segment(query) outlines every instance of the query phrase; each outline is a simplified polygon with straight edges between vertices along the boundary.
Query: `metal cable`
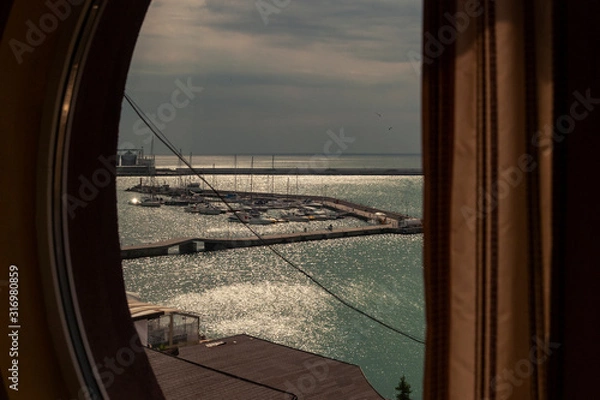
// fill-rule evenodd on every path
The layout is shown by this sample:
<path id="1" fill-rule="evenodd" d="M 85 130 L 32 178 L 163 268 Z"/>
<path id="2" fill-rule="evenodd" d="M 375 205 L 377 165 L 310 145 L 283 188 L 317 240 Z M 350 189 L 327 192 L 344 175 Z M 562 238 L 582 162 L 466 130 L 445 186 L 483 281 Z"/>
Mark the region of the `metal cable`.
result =
<path id="1" fill-rule="evenodd" d="M 266 243 L 262 236 L 238 216 L 241 223 L 267 248 L 290 266 L 303 275 L 328 294 L 345 306 L 378 324 L 417 343 L 425 345 L 425 341 L 388 324 L 349 303 L 324 285 L 311 275 L 300 267 L 295 263 L 272 246 Z M 135 102 L 127 93 L 124 93 L 124 97 L 136 113 L 161 142 L 189 168 L 193 174 L 197 175 L 201 180 L 226 206 L 231 212 L 235 211 L 228 201 L 204 178 L 200 172 L 193 168 L 177 149 L 160 130 L 156 127 L 152 121 L 148 119 Z"/>

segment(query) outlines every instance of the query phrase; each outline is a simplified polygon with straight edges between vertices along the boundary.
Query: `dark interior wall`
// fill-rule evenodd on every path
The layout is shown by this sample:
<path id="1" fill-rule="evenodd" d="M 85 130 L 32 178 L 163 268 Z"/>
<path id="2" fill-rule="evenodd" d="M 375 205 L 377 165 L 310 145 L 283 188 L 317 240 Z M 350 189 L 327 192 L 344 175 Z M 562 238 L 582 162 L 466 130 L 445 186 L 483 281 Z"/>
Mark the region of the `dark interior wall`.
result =
<path id="1" fill-rule="evenodd" d="M 553 398 L 568 399 L 588 399 L 597 397 L 597 380 L 600 375 L 600 354 L 598 342 L 600 335 L 600 283 L 600 262 L 597 249 L 600 243 L 600 206 L 597 174 L 600 170 L 600 27 L 598 20 L 600 1 L 557 1 L 554 6 L 557 29 L 555 37 L 555 118 L 569 116 L 577 122 L 570 133 L 559 133 L 555 139 L 555 228 L 554 277 L 553 288 L 554 300 L 554 320 L 552 341 L 562 344 L 555 356 L 551 358 L 554 374 L 550 378 L 549 386 L 554 389 Z"/>
<path id="2" fill-rule="evenodd" d="M 3 0 L 0 5 L 0 72 L 0 128 L 3 144 L 0 148 L 0 181 L 5 188 L 10 188 L 10 195 L 0 198 L 2 217 L 0 234 L 2 282 L 9 265 L 18 265 L 20 292 L 19 315 L 24 324 L 19 336 L 20 384 L 18 393 L 4 386 L 1 398 L 17 395 L 21 398 L 83 398 L 85 387 L 81 387 L 75 372 L 79 367 L 66 346 L 59 345 L 64 327 L 59 310 L 66 305 L 54 293 L 54 265 L 48 254 L 54 252 L 70 260 L 77 304 L 90 352 L 110 399 L 159 399 L 163 397 L 144 353 L 140 348 L 127 306 L 120 262 L 115 195 L 115 179 L 109 159 L 115 153 L 122 96 L 133 49 L 150 0 L 108 0 L 97 2 L 104 8 L 85 64 L 78 65 L 81 75 L 80 88 L 73 105 L 63 111 L 75 111 L 69 143 L 54 150 L 53 144 L 59 135 L 51 129 L 51 120 L 61 109 L 52 108 L 63 89 L 59 83 L 60 72 L 70 59 L 70 47 L 79 36 L 78 22 L 91 1 Z M 98 191 L 76 210 L 74 217 L 61 216 L 61 182 L 66 182 L 66 193 L 79 197 L 82 179 L 93 181 Z M 44 17 L 47 33 L 21 55 L 10 44 L 11 38 L 27 45 L 29 24 L 38 25 Z M 0 316 L 0 346 L 4 349 L 10 348 L 6 332 L 8 313 L 2 312 Z M 66 228 L 68 246 L 63 247 L 50 232 Z M 48 3 L 70 5 L 61 20 L 49 7 Z M 3 379 L 11 360 L 4 350 L 0 356 Z M 61 155 L 62 150 L 68 163 L 67 174 L 60 176 Z M 0 302 L 8 304 L 7 290 L 0 286 Z M 48 180 L 49 171 L 60 172 L 57 181 Z M 56 216 L 52 224 L 48 218 Z"/>
<path id="3" fill-rule="evenodd" d="M 2 39 L 5 24 L 6 24 L 12 6 L 13 0 L 3 0 L 0 4 L 0 39 Z"/>
<path id="4" fill-rule="evenodd" d="M 104 383 L 111 398 L 145 399 L 162 397 L 144 352 L 140 348 L 136 333 L 130 318 L 122 275 L 116 199 L 115 173 L 113 168 L 118 139 L 118 129 L 124 90 L 133 50 L 150 0 L 108 1 L 90 49 L 83 73 L 75 108 L 76 112 L 72 124 L 72 137 L 69 144 L 67 186 L 67 193 L 86 203 L 80 207 L 74 206 L 68 220 L 68 239 L 74 280 L 83 322 L 88 339 L 93 346 L 94 359 L 101 362 L 106 378 Z M 108 360 L 116 360 L 114 371 Z M 81 188 L 88 182 L 87 190 Z"/>

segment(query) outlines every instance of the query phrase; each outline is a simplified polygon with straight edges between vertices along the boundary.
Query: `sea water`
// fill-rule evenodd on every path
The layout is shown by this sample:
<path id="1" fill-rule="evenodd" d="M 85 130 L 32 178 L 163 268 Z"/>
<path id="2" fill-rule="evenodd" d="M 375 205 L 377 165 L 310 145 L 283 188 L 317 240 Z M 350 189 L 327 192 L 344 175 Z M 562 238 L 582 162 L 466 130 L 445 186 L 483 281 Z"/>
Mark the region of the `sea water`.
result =
<path id="1" fill-rule="evenodd" d="M 123 272 L 127 290 L 138 293 L 144 301 L 171 306 L 200 315 L 201 333 L 213 339 L 243 333 L 358 365 L 374 388 L 385 398 L 393 398 L 400 376 L 405 375 L 413 390 L 412 398 L 421 399 L 424 361 L 424 346 L 384 327 L 344 306 L 267 248 L 255 247 L 224 251 L 129 260 L 123 260 Z M 423 236 L 386 234 L 360 237 L 279 245 L 273 247 L 344 300 L 403 332 L 424 339 L 425 331 L 422 254 Z M 420 218 L 422 214 L 422 194 L 423 178 L 419 176 L 324 176 L 291 174 L 274 176 L 262 175 L 207 175 L 204 179 L 221 190 L 248 190 L 298 194 L 326 195 Z M 185 213 L 182 207 L 143 208 L 126 204 L 139 194 L 124 190 L 138 183 L 140 178 L 121 177 L 117 179 L 120 237 L 122 245 L 143 244 L 176 237 L 240 237 L 251 235 L 241 224 L 227 222 L 227 215 L 209 216 Z M 192 156 L 194 166 L 237 167 L 257 167 L 300 168 L 310 162 L 307 156 Z M 420 168 L 420 156 L 343 156 L 333 160 L 335 167 L 396 168 Z M 364 226 L 366 222 L 348 218 L 343 220 L 314 222 L 299 222 L 253 227 L 262 234 L 289 232 L 345 226 Z M 201 181 L 196 177 L 156 177 L 154 182 L 176 186 L 184 181 Z M 180 163 L 172 156 L 157 156 L 157 167 L 176 167 Z"/>

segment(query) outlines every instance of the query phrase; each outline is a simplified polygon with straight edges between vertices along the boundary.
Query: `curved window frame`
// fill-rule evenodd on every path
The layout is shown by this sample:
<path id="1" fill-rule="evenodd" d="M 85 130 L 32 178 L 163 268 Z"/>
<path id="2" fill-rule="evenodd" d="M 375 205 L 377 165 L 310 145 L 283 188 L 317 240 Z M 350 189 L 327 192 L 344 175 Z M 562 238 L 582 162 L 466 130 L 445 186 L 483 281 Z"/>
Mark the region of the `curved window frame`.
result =
<path id="1" fill-rule="evenodd" d="M 23 324 L 20 378 L 23 393 L 36 398 L 164 398 L 130 318 L 122 275 L 117 220 L 114 156 L 117 145 L 121 103 L 133 50 L 150 0 L 66 0 L 62 2 L 35 0 L 14 0 L 1 9 L 2 49 L 4 56 L 0 62 L 4 74 L 0 79 L 4 92 L 11 98 L 4 105 L 2 112 L 10 140 L 20 145 L 9 155 L 2 176 L 13 189 L 14 212 L 8 221 L 8 229 L 18 228 L 28 240 L 17 240 L 7 246 L 7 263 L 19 268 L 20 311 Z M 25 150 L 38 156 L 22 157 Z M 28 30 L 40 29 L 36 38 Z M 12 392 L 5 386 L 6 395 Z"/>

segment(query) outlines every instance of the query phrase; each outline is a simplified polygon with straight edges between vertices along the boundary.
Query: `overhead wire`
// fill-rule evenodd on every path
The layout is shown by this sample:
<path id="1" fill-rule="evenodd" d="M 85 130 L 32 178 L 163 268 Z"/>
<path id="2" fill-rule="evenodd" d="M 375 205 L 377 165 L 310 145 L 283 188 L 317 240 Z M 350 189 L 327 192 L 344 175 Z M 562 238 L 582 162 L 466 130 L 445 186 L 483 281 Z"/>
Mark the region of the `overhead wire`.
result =
<path id="1" fill-rule="evenodd" d="M 353 305 L 327 287 L 271 245 L 266 242 L 262 236 L 245 221 L 244 221 L 236 214 L 234 209 L 226 198 L 212 185 L 203 177 L 202 173 L 194 168 L 183 156 L 164 134 L 144 113 L 134 100 L 125 92 L 124 97 L 134 111 L 162 143 L 184 164 L 190 169 L 194 175 L 198 176 L 203 183 L 225 204 L 229 211 L 233 212 L 237 216 L 239 220 L 261 243 L 265 247 L 290 266 L 303 275 L 317 286 L 339 302 L 348 308 L 382 326 L 419 344 L 425 345 L 425 341 L 419 338 L 392 326 L 376 317 L 375 317 Z"/>

